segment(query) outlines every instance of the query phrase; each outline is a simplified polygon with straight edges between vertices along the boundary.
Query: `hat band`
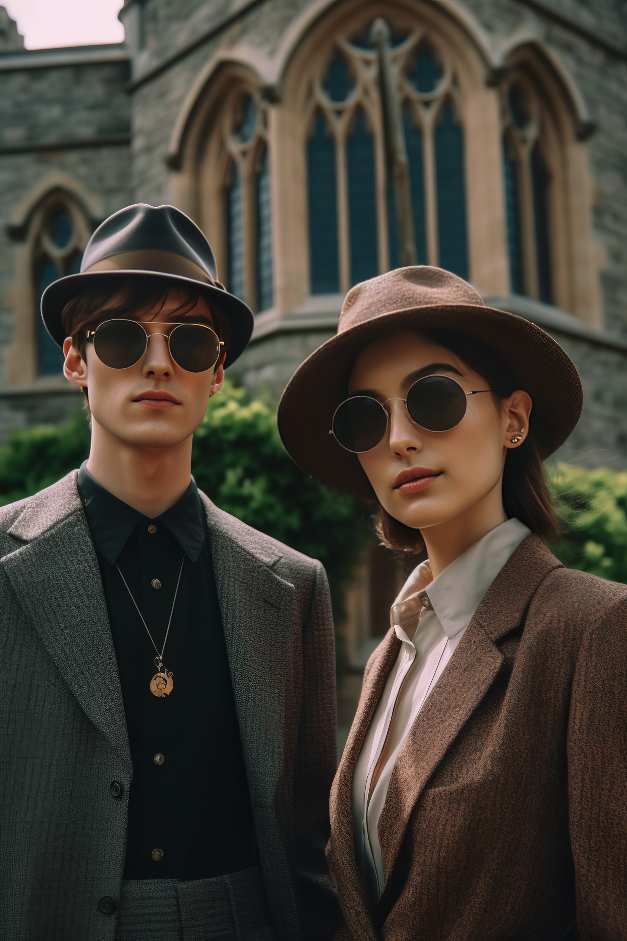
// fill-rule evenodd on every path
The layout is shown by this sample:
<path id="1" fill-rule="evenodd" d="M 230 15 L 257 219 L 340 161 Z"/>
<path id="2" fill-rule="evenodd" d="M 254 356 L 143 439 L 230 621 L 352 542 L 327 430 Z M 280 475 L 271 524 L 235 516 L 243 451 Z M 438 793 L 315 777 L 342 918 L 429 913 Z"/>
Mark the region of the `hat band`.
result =
<path id="1" fill-rule="evenodd" d="M 82 274 L 112 271 L 136 271 L 141 272 L 150 271 L 201 280 L 212 285 L 216 284 L 216 280 L 212 278 L 203 268 L 186 258 L 171 252 L 160 250 L 145 250 L 120 253 L 101 260 L 82 270 Z"/>

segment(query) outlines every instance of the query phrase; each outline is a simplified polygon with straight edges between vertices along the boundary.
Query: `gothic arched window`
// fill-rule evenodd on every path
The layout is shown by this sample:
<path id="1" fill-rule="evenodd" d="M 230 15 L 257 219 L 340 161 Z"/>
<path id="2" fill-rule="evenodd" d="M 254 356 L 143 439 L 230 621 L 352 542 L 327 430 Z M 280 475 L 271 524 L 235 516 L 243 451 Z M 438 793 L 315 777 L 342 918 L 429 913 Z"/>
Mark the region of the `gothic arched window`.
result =
<path id="1" fill-rule="evenodd" d="M 231 107 L 225 106 L 221 147 L 227 161 L 222 192 L 224 225 L 223 253 L 226 264 L 226 280 L 228 289 L 246 300 L 255 311 L 269 309 L 273 304 L 272 217 L 270 167 L 267 139 L 265 110 L 257 96 L 250 92 L 240 91 L 231 99 Z"/>
<path id="2" fill-rule="evenodd" d="M 381 96 L 378 57 L 368 30 L 349 40 L 336 41 L 320 77 L 313 82 L 306 145 L 310 287 L 312 294 L 343 292 L 352 284 L 400 263 L 396 218 L 395 191 L 385 167 L 384 103 Z M 469 275 L 464 143 L 458 83 L 452 59 L 418 29 L 410 34 L 392 33 L 391 48 L 410 172 L 411 207 L 418 263 L 441 264 L 465 277 Z"/>
<path id="3" fill-rule="evenodd" d="M 529 84 L 518 78 L 506 85 L 502 98 L 503 122 L 503 170 L 507 226 L 510 287 L 512 291 L 549 303 L 554 301 L 551 231 L 552 225 L 552 174 L 548 150 L 543 132 L 543 110 L 537 95 Z"/>
<path id="4" fill-rule="evenodd" d="M 59 374 L 62 363 L 62 354 L 45 329 L 39 311 L 39 302 L 44 289 L 55 279 L 79 271 L 84 239 L 84 224 L 80 218 L 78 212 L 68 201 L 54 197 L 49 200 L 41 215 L 39 227 L 34 242 L 32 273 L 36 306 L 34 313 L 36 324 L 36 374 L 41 376 Z"/>

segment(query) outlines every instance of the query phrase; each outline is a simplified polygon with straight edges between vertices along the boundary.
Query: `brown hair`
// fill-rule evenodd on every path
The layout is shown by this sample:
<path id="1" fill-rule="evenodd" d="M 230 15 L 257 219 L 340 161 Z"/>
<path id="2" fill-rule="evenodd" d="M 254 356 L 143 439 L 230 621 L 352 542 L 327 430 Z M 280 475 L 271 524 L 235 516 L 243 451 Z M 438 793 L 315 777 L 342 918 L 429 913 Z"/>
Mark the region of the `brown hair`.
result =
<path id="1" fill-rule="evenodd" d="M 86 361 L 86 333 L 104 319 L 128 316 L 130 312 L 142 311 L 157 308 L 159 313 L 174 287 L 182 293 L 182 300 L 169 314 L 183 314 L 193 310 L 203 293 L 201 289 L 184 282 L 172 282 L 147 275 L 140 278 L 133 276 L 121 276 L 106 285 L 87 286 L 75 297 L 66 302 L 61 311 L 61 319 L 66 336 L 71 336 L 73 345 L 79 350 L 82 358 Z M 224 340 L 224 324 L 218 324 L 214 311 L 212 318 L 217 334 Z M 83 387 L 86 411 L 90 420 L 88 389 Z"/>
<path id="2" fill-rule="evenodd" d="M 560 534 L 560 522 L 554 509 L 534 431 L 537 418 L 532 410 L 528 433 L 523 443 L 515 449 L 508 449 L 504 466 L 502 492 L 504 509 L 508 518 L 517 517 L 534 533 L 551 542 Z M 525 389 L 524 382 L 516 376 L 511 364 L 502 362 L 495 353 L 482 343 L 457 331 L 432 329 L 420 331 L 421 335 L 449 349 L 486 380 L 496 400 L 503 399 L 519 388 Z M 382 544 L 390 549 L 426 558 L 426 549 L 420 531 L 405 525 L 390 515 L 377 501 L 376 505 L 375 530 Z"/>

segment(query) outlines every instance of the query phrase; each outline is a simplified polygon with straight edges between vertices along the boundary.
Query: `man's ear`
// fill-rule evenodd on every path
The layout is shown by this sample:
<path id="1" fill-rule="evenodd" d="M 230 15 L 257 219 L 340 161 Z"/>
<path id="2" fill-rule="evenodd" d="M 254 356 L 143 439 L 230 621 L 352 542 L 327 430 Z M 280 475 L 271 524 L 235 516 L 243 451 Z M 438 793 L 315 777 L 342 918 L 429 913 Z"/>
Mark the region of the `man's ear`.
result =
<path id="1" fill-rule="evenodd" d="M 222 387 L 224 380 L 224 364 L 225 354 L 221 353 L 220 357 L 217 364 L 214 368 L 214 377 L 210 389 L 210 395 L 216 394 Z"/>
<path id="2" fill-rule="evenodd" d="M 65 337 L 63 344 L 63 353 L 64 357 L 63 370 L 63 374 L 68 381 L 76 386 L 86 388 L 87 386 L 87 364 L 82 358 L 79 350 L 73 345 L 71 337 Z"/>

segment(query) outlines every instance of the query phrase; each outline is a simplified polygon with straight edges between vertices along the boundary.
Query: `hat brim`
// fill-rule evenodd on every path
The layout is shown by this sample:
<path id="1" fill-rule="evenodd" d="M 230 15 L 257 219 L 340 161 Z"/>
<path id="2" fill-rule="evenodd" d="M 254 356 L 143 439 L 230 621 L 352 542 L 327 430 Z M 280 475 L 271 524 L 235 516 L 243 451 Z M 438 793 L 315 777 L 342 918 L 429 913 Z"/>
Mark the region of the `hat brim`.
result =
<path id="1" fill-rule="evenodd" d="M 213 310 L 225 341 L 226 353 L 225 369 L 231 366 L 247 346 L 253 331 L 254 315 L 248 306 L 241 300 L 227 291 L 197 279 L 153 270 L 142 270 L 133 269 L 99 272 L 84 272 L 65 276 L 51 283 L 42 294 L 40 306 L 42 319 L 47 331 L 55 343 L 62 348 L 66 335 L 61 318 L 61 312 L 66 302 L 78 296 L 85 288 L 101 285 L 105 287 L 121 277 L 139 277 L 161 280 L 174 284 L 190 285 L 200 290 L 210 301 L 214 301 Z"/>
<path id="2" fill-rule="evenodd" d="M 572 361 L 552 337 L 535 324 L 518 315 L 482 305 L 457 305 L 400 309 L 382 314 L 332 337 L 311 353 L 292 375 L 280 399 L 277 418 L 280 436 L 288 452 L 301 470 L 334 488 L 361 498 L 372 499 L 374 494 L 356 456 L 344 450 L 330 433 L 333 411 L 347 394 L 350 371 L 357 355 L 367 344 L 392 331 L 402 329 L 454 329 L 461 334 L 480 341 L 511 369 L 516 388 L 524 388 L 533 399 L 532 422 L 535 438 L 542 458 L 546 458 L 564 442 L 575 426 L 581 414 L 583 396 L 580 378 Z"/>

